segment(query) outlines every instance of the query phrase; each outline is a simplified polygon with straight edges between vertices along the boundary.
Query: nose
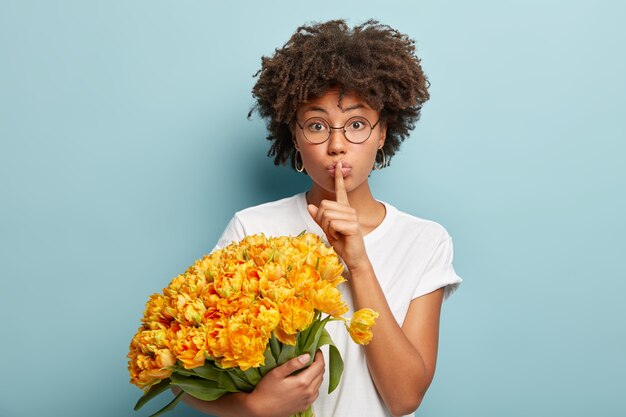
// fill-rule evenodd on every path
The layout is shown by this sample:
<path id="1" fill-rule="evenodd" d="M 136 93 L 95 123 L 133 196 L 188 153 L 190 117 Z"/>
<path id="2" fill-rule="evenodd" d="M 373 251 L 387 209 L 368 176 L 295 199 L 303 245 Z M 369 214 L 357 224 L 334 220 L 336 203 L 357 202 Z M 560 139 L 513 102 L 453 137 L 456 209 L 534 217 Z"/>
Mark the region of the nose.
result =
<path id="1" fill-rule="evenodd" d="M 347 140 L 345 136 L 343 128 L 331 128 L 330 136 L 328 140 L 328 154 L 334 155 L 345 154 L 347 146 Z"/>

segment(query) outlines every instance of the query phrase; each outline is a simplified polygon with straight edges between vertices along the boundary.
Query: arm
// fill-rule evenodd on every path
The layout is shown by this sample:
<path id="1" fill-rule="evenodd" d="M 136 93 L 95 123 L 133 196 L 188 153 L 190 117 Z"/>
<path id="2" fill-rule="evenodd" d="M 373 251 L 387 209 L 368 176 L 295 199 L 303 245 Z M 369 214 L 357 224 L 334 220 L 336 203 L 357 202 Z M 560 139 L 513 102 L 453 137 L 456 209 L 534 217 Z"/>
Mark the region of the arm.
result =
<path id="1" fill-rule="evenodd" d="M 433 378 L 437 355 L 440 311 L 443 298 L 443 288 L 413 300 L 410 305 L 402 328 L 396 321 L 380 286 L 366 252 L 357 214 L 350 205 L 339 166 L 335 176 L 335 189 L 336 201 L 323 200 L 319 207 L 308 205 L 309 212 L 325 233 L 329 242 L 343 259 L 349 269 L 351 289 L 356 309 L 368 307 L 377 311 L 379 316 L 373 329 L 374 336 L 371 343 L 365 347 L 367 364 L 374 383 L 380 395 L 390 412 L 394 415 L 410 414 L 418 408 Z"/>
<path id="2" fill-rule="evenodd" d="M 324 372 L 324 361 L 322 353 L 318 351 L 312 364 L 301 372 L 295 375 L 293 373 L 306 367 L 309 360 L 309 355 L 305 354 L 291 360 L 269 372 L 259 383 L 251 393 L 233 393 L 227 394 L 214 401 L 204 401 L 185 394 L 182 400 L 192 407 L 204 413 L 224 417 L 286 417 L 306 409 L 318 396 Z M 176 387 L 172 389 L 176 394 L 180 390 Z"/>
<path id="3" fill-rule="evenodd" d="M 375 385 L 384 402 L 393 415 L 404 415 L 414 412 L 419 406 L 434 376 L 437 355 L 440 311 L 443 298 L 443 288 L 413 300 L 410 305 L 403 326 L 399 326 L 392 313 L 370 265 L 364 269 L 351 269 L 351 284 L 356 308 L 370 307 L 380 313 L 373 330 L 374 336 L 370 344 L 365 347 L 367 363 Z"/>

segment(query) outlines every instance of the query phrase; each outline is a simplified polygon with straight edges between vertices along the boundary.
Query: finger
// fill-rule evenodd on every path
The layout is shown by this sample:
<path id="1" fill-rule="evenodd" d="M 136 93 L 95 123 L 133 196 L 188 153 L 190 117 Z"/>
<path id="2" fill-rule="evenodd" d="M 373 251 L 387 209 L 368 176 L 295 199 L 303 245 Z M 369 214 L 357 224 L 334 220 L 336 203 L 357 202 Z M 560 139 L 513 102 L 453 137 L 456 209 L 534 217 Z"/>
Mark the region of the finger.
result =
<path id="1" fill-rule="evenodd" d="M 345 187 L 342 170 L 342 163 L 343 162 L 339 161 L 336 166 L 335 171 L 335 189 L 336 201 L 342 204 L 350 205 Z"/>
<path id="2" fill-rule="evenodd" d="M 318 207 L 312 204 L 308 204 L 307 207 L 307 209 L 312 218 L 317 222 L 317 215 L 319 210 Z"/>
<path id="3" fill-rule="evenodd" d="M 319 219 L 318 223 L 325 232 L 329 232 L 333 230 L 337 230 L 333 227 L 336 221 L 341 221 L 345 222 L 356 221 L 352 213 L 339 212 L 332 210 L 326 210 L 323 214 Z"/>
<path id="4" fill-rule="evenodd" d="M 328 229 L 327 233 L 332 236 L 336 236 L 340 235 L 349 236 L 356 234 L 358 230 L 358 224 L 355 224 L 355 222 L 350 220 L 350 221 L 338 219 L 333 219 L 328 225 Z"/>
<path id="5" fill-rule="evenodd" d="M 310 358 L 310 354 L 306 353 L 290 360 L 274 369 L 274 372 L 278 374 L 279 376 L 286 377 L 301 369 L 305 368 L 309 363 Z"/>
<path id="6" fill-rule="evenodd" d="M 301 372 L 296 375 L 307 380 L 311 380 L 320 376 L 324 374 L 325 370 L 325 363 L 323 358 L 319 359 L 316 354 L 316 360 L 312 362 L 310 366 Z"/>
<path id="7" fill-rule="evenodd" d="M 325 361 L 324 356 L 321 350 L 318 349 L 315 354 L 314 359 L 314 363 L 316 363 L 321 362 L 324 367 Z"/>

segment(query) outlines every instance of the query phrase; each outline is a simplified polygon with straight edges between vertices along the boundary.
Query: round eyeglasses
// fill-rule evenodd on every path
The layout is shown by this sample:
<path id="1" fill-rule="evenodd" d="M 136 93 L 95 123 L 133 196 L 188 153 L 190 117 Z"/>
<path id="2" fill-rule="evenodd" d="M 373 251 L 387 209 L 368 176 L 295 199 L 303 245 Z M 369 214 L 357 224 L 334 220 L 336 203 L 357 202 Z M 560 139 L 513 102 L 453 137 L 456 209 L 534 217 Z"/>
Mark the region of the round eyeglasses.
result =
<path id="1" fill-rule="evenodd" d="M 325 142 L 329 139 L 333 129 L 341 129 L 346 139 L 351 143 L 358 144 L 366 141 L 370 136 L 372 131 L 380 121 L 380 118 L 373 126 L 366 118 L 359 116 L 350 118 L 342 127 L 334 127 L 330 126 L 329 122 L 322 118 L 316 117 L 310 118 L 305 121 L 303 126 L 296 120 L 296 122 L 303 133 L 306 140 L 313 144 L 321 144 Z"/>

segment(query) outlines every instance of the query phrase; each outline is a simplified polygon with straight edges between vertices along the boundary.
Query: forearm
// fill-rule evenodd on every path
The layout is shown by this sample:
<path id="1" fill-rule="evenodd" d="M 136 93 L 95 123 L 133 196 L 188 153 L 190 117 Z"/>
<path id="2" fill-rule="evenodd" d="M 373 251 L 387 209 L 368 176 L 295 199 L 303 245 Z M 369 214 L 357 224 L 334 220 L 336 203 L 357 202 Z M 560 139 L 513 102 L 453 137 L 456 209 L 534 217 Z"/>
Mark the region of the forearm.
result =
<path id="1" fill-rule="evenodd" d="M 204 401 L 187 394 L 183 394 L 183 400 L 186 404 L 199 411 L 206 414 L 222 417 L 255 417 L 255 411 L 249 406 L 251 405 L 247 398 L 249 394 L 245 393 L 230 393 L 224 395 L 216 400 L 212 401 Z M 171 390 L 176 394 L 181 391 L 176 387 Z"/>
<path id="2" fill-rule="evenodd" d="M 350 283 L 356 309 L 368 307 L 378 312 L 379 316 L 373 329 L 373 339 L 365 348 L 367 362 L 370 373 L 378 391 L 390 411 L 395 415 L 402 415 L 411 413 L 418 407 L 432 379 L 432 373 L 428 370 L 420 353 L 410 341 L 395 319 L 378 281 L 369 260 L 363 267 L 350 269 Z"/>

